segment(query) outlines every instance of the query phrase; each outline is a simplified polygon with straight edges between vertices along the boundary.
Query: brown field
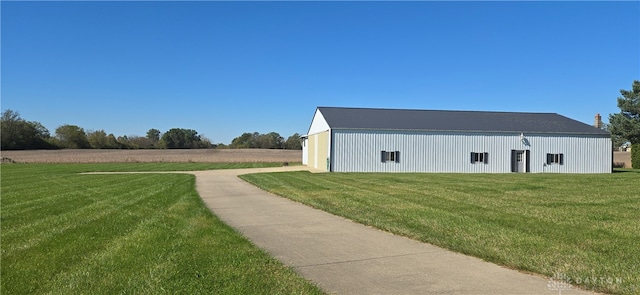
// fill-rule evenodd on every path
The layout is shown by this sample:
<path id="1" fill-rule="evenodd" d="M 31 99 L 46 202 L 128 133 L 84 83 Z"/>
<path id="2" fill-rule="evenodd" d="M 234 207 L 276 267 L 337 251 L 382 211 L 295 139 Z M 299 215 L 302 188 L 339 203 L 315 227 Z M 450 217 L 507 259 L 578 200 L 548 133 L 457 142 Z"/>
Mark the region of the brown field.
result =
<path id="1" fill-rule="evenodd" d="M 237 162 L 301 162 L 302 150 L 280 150 L 258 149 L 177 149 L 139 150 L 126 150 L 64 149 L 58 150 L 1 151 L 1 156 L 4 162 L 31 163 L 110 163 L 145 162 L 178 162 L 183 163 L 187 162 L 202 163 Z"/>

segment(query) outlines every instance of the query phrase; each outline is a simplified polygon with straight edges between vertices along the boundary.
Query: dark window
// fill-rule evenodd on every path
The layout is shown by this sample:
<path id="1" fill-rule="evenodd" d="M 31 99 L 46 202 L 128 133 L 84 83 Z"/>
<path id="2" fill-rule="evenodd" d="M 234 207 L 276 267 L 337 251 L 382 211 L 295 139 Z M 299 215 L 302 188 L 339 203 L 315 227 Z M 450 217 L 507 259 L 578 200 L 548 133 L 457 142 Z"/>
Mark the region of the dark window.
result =
<path id="1" fill-rule="evenodd" d="M 548 165 L 555 164 L 563 165 L 564 163 L 564 156 L 562 153 L 558 154 L 554 154 L 548 153 L 547 156 L 547 163 Z"/>
<path id="2" fill-rule="evenodd" d="M 386 151 L 382 151 L 381 154 L 381 161 L 384 162 L 394 162 L 399 163 L 399 151 L 390 151 L 392 152 Z"/>
<path id="3" fill-rule="evenodd" d="M 488 153 L 485 152 L 483 153 L 472 152 L 471 155 L 471 164 L 480 163 L 488 164 Z"/>

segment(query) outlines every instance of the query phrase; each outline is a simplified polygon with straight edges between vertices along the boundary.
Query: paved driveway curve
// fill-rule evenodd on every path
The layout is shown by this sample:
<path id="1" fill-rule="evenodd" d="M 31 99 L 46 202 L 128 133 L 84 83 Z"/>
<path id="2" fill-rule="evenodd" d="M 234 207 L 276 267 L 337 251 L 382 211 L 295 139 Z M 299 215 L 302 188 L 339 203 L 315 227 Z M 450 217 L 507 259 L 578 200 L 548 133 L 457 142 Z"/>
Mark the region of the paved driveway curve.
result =
<path id="1" fill-rule="evenodd" d="M 561 294 L 595 294 L 558 284 L 549 286 L 550 281 L 542 277 L 523 273 L 427 244 L 374 229 L 286 199 L 263 191 L 241 180 L 236 176 L 247 173 L 303 170 L 307 167 L 283 167 L 275 168 L 199 171 L 195 173 L 197 190 L 208 207 L 222 220 L 239 231 L 251 241 L 329 293 L 338 294 Z"/>

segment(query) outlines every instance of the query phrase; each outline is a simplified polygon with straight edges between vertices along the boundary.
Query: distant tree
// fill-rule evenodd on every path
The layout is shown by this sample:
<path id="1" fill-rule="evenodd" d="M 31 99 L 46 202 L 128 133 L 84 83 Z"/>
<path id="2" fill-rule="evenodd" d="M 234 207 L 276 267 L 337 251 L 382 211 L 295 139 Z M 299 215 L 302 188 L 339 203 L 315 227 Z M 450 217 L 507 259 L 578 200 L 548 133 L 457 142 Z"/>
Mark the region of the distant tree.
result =
<path id="1" fill-rule="evenodd" d="M 4 111 L 0 120 L 0 138 L 0 148 L 4 150 L 17 149 L 44 149 L 57 148 L 49 142 L 50 135 L 49 132 L 41 123 L 33 121 L 27 121 L 21 118 L 19 113 L 9 109 Z"/>
<path id="2" fill-rule="evenodd" d="M 49 130 L 45 127 L 39 122 L 35 121 L 28 121 L 26 122 L 30 125 L 30 129 L 32 129 L 35 137 L 37 139 L 46 140 L 51 137 L 50 136 Z"/>
<path id="3" fill-rule="evenodd" d="M 297 133 L 295 133 L 286 139 L 284 146 L 285 146 L 285 149 L 296 150 L 301 150 L 302 148 L 302 144 L 300 135 Z"/>
<path id="4" fill-rule="evenodd" d="M 257 147 L 257 138 L 260 134 L 256 132 L 252 133 L 244 133 L 238 137 L 234 138 L 229 146 L 231 148 L 253 148 Z"/>
<path id="5" fill-rule="evenodd" d="M 64 148 L 77 149 L 81 149 L 90 148 L 91 146 L 87 138 L 87 136 L 83 128 L 81 128 L 75 125 L 70 125 L 66 124 L 68 125 L 63 125 L 57 128 L 55 132 L 57 140 L 59 141 L 60 147 Z"/>
<path id="6" fill-rule="evenodd" d="M 209 138 L 202 136 L 201 135 L 201 140 L 198 148 L 216 148 L 216 145 L 212 143 L 212 142 Z"/>
<path id="7" fill-rule="evenodd" d="M 147 137 L 133 136 L 129 136 L 128 139 L 128 148 L 137 149 L 150 149 L 154 148 L 154 144 L 153 144 L 152 140 Z"/>
<path id="8" fill-rule="evenodd" d="M 109 140 L 108 136 L 104 130 L 99 130 L 95 131 L 88 131 L 87 134 L 87 139 L 91 148 L 98 149 L 103 149 L 116 148 L 115 146 L 111 147 L 109 145 Z"/>
<path id="9" fill-rule="evenodd" d="M 267 149 L 271 146 L 273 141 L 272 138 L 265 134 L 259 134 L 259 135 L 255 137 L 255 144 L 250 148 L 258 148 Z"/>
<path id="10" fill-rule="evenodd" d="M 162 140 L 166 146 L 166 148 L 173 149 L 186 149 L 199 148 L 201 145 L 201 137 L 197 133 L 197 131 L 191 129 L 173 128 L 168 131 L 162 135 Z"/>
<path id="11" fill-rule="evenodd" d="M 150 129 L 147 131 L 146 138 L 148 138 L 149 139 L 151 144 L 153 147 L 157 147 L 158 142 L 159 142 L 161 137 L 161 133 L 160 130 L 156 129 Z"/>
<path id="12" fill-rule="evenodd" d="M 283 143 L 283 139 L 278 133 L 274 132 L 271 132 L 267 134 L 259 134 L 256 139 L 257 143 L 257 145 L 252 147 L 260 148 L 265 149 L 278 149 L 282 148 Z"/>
<path id="13" fill-rule="evenodd" d="M 116 142 L 117 142 L 120 149 L 129 149 L 130 147 L 130 143 L 128 138 L 125 134 L 124 136 L 119 136 L 116 138 Z"/>
<path id="14" fill-rule="evenodd" d="M 270 143 L 268 147 L 264 147 L 266 148 L 273 149 L 280 149 L 284 148 L 284 139 L 279 133 L 275 132 L 271 132 L 266 135 L 270 138 Z"/>
<path id="15" fill-rule="evenodd" d="M 124 147 L 118 142 L 116 136 L 115 138 L 114 134 L 109 134 L 107 137 L 107 146 L 110 148 L 116 149 L 120 149 Z"/>
<path id="16" fill-rule="evenodd" d="M 243 133 L 241 136 L 234 138 L 228 148 L 251 148 L 274 149 L 280 149 L 284 148 L 284 138 L 280 136 L 280 134 L 275 132 L 271 132 L 267 134 L 261 134 L 257 132 L 252 133 Z"/>
<path id="17" fill-rule="evenodd" d="M 19 113 L 8 109 L 3 112 L 1 119 L 1 131 L 0 135 L 1 139 L 1 145 L 2 149 L 18 149 L 25 144 L 23 142 L 23 137 L 21 133 L 22 127 L 24 120 L 21 118 Z"/>
<path id="18" fill-rule="evenodd" d="M 620 108 L 621 112 L 616 114 L 610 114 L 607 128 L 611 133 L 613 142 L 630 142 L 634 144 L 640 143 L 640 81 L 636 80 L 632 84 L 632 89 L 629 91 L 622 89 L 620 92 L 622 96 L 617 98 L 617 106 Z"/>

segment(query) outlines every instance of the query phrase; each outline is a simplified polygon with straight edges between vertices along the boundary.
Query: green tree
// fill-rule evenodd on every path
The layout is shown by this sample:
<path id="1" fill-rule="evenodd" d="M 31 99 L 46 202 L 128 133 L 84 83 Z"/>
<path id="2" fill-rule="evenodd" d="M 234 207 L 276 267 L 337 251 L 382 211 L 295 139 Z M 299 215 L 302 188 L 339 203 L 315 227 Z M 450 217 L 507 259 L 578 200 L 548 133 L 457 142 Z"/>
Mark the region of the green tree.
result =
<path id="1" fill-rule="evenodd" d="M 619 135 L 611 133 L 611 137 L 612 143 L 614 147 L 614 150 L 617 150 L 628 142 L 628 140 L 624 138 L 623 138 Z M 605 127 L 605 130 L 611 131 L 608 123 Z"/>
<path id="2" fill-rule="evenodd" d="M 201 136 L 201 140 L 198 148 L 215 148 L 217 147 L 215 144 L 214 145 L 210 139 L 204 136 Z"/>
<path id="3" fill-rule="evenodd" d="M 266 135 L 270 138 L 270 145 L 267 147 L 265 148 L 274 149 L 280 149 L 284 148 L 284 139 L 279 133 L 275 132 L 271 132 Z"/>
<path id="4" fill-rule="evenodd" d="M 46 140 L 51 137 L 50 136 L 49 130 L 45 127 L 39 122 L 35 121 L 27 121 L 27 122 L 30 126 L 36 139 L 45 140 Z"/>
<path id="5" fill-rule="evenodd" d="M 27 121 L 21 118 L 19 113 L 8 109 L 3 112 L 0 121 L 1 130 L 0 131 L 0 146 L 3 150 L 18 149 L 45 149 L 56 148 L 48 142 L 50 136 L 49 132 L 41 123 L 33 121 Z"/>
<path id="6" fill-rule="evenodd" d="M 267 134 L 259 134 L 256 138 L 256 145 L 251 147 L 266 149 L 278 149 L 282 148 L 284 140 L 278 133 L 274 132 L 271 132 Z"/>
<path id="7" fill-rule="evenodd" d="M 257 139 L 259 135 L 259 133 L 258 132 L 250 133 L 246 132 L 241 135 L 240 136 L 233 139 L 229 147 L 232 148 L 253 148 L 257 147 Z"/>
<path id="8" fill-rule="evenodd" d="M 98 149 L 102 149 L 113 148 L 115 147 L 109 147 L 109 141 L 108 136 L 104 130 L 99 130 L 95 131 L 88 131 L 87 134 L 87 139 L 89 143 L 91 148 Z"/>
<path id="9" fill-rule="evenodd" d="M 640 169 L 640 143 L 636 144 L 633 144 L 632 147 L 631 156 L 632 168 L 636 169 Z"/>
<path id="10" fill-rule="evenodd" d="M 57 140 L 59 141 L 60 147 L 64 148 L 77 149 L 81 149 L 90 148 L 91 146 L 87 138 L 87 136 L 83 128 L 81 128 L 75 125 L 70 125 L 66 124 L 61 126 L 57 128 L 55 132 Z"/>
<path id="11" fill-rule="evenodd" d="M 302 144 L 300 135 L 298 133 L 294 133 L 294 134 L 288 137 L 284 145 L 286 149 L 295 150 L 301 150 L 302 148 Z"/>
<path id="12" fill-rule="evenodd" d="M 91 148 L 98 149 L 117 149 L 122 148 L 122 145 L 117 141 L 116 137 L 112 134 L 108 134 L 108 136 L 104 130 L 99 130 L 95 131 L 87 131 L 87 139 L 89 143 Z"/>
<path id="13" fill-rule="evenodd" d="M 251 148 L 274 149 L 280 149 L 284 148 L 285 144 L 284 138 L 280 136 L 280 134 L 275 132 L 271 132 L 267 134 L 261 134 L 257 132 L 252 133 L 243 133 L 241 136 L 234 138 L 229 146 L 231 148 Z"/>
<path id="14" fill-rule="evenodd" d="M 113 135 L 115 134 L 110 133 L 107 137 L 107 144 L 108 148 L 119 149 L 123 148 L 121 144 L 117 141 L 117 138 Z"/>
<path id="15" fill-rule="evenodd" d="M 157 147 L 158 142 L 159 142 L 161 137 L 161 133 L 160 130 L 156 129 L 150 129 L 147 131 L 146 138 L 148 138 L 150 142 L 153 147 Z"/>
<path id="16" fill-rule="evenodd" d="M 628 91 L 623 89 L 620 92 L 622 96 L 617 98 L 617 104 L 621 111 L 620 113 L 614 114 L 610 114 L 609 119 L 609 124 L 606 128 L 612 133 L 612 140 L 615 142 L 624 142 L 628 141 L 634 144 L 640 143 L 640 81 L 636 80 L 632 84 L 632 89 Z"/>
<path id="17" fill-rule="evenodd" d="M 128 137 L 129 148 L 138 149 L 151 149 L 155 146 L 152 142 L 152 140 L 147 137 L 133 136 Z"/>
<path id="18" fill-rule="evenodd" d="M 130 145 L 130 143 L 128 138 L 125 134 L 125 136 L 118 136 L 116 139 L 116 141 L 121 149 L 127 149 L 131 148 Z"/>
<path id="19" fill-rule="evenodd" d="M 197 131 L 191 129 L 173 128 L 168 131 L 162 135 L 162 140 L 166 146 L 166 148 L 173 149 L 188 149 L 197 148 L 201 147 L 201 137 L 197 133 Z"/>
<path id="20" fill-rule="evenodd" d="M 1 119 L 1 131 L 0 135 L 1 139 L 1 145 L 2 149 L 19 149 L 23 145 L 21 132 L 23 119 L 21 118 L 19 113 L 8 109 L 3 112 Z"/>

